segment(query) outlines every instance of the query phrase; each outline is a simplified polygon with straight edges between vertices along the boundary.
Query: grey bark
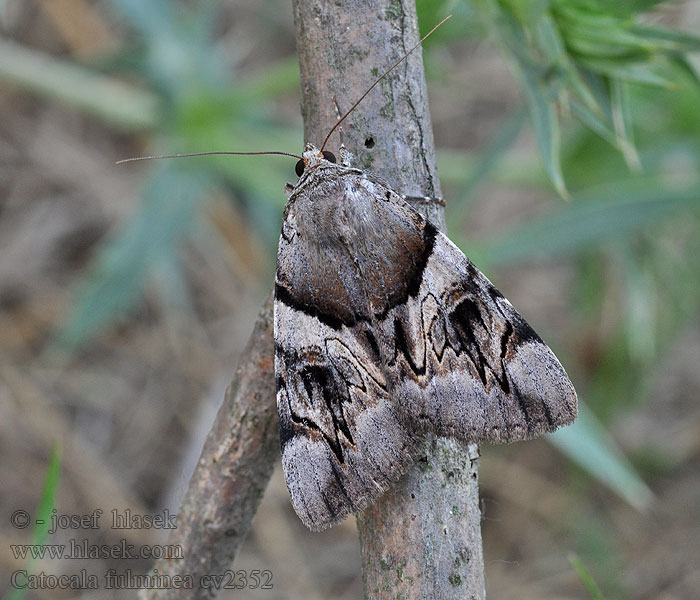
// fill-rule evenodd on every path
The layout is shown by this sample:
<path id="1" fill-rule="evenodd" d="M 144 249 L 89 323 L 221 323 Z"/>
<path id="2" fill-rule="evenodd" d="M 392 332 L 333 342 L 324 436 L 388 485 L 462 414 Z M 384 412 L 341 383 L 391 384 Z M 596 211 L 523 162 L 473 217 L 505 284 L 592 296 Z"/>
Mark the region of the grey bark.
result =
<path id="1" fill-rule="evenodd" d="M 430 437 L 413 468 L 396 487 L 357 518 L 362 555 L 365 598 L 425 598 L 482 600 L 485 596 L 478 491 L 478 448 L 447 439 Z M 338 0 L 331 2 L 293 0 L 302 85 L 302 107 L 306 140 L 319 145 L 337 118 L 333 97 L 344 113 L 384 71 L 419 40 L 414 0 Z M 420 48 L 376 87 L 344 123 L 344 144 L 356 155 L 356 165 L 383 178 L 398 192 L 410 196 L 440 197 L 440 191 Z M 439 204 L 416 204 L 416 208 L 444 230 L 444 212 Z M 327 148 L 334 152 L 340 142 L 335 133 Z"/>

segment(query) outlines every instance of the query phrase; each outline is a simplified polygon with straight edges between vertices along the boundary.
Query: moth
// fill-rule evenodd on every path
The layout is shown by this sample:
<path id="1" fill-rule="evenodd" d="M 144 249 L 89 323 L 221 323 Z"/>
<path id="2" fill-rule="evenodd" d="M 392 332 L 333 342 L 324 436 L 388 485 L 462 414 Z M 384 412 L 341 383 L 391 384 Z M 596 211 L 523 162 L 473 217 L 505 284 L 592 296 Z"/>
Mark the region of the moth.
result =
<path id="1" fill-rule="evenodd" d="M 351 166 L 352 156 L 341 144 L 340 161 L 323 149 L 333 131 L 376 85 L 420 44 L 422 40 L 381 76 L 331 129 L 320 148 L 308 143 L 295 169 L 300 178 L 290 191 L 279 239 L 274 296 L 275 369 L 283 469 L 295 512 L 311 530 L 320 531 L 369 506 L 409 469 L 418 446 L 427 432 L 471 442 L 511 442 L 532 438 L 573 422 L 577 413 L 577 395 L 559 360 L 511 304 L 445 235 L 410 206 L 401 195 L 373 175 Z"/>
<path id="2" fill-rule="evenodd" d="M 560 362 L 511 304 L 444 234 L 412 208 L 398 193 L 369 173 L 350 166 L 350 155 L 341 148 L 339 165 L 332 156 L 307 143 L 303 155 L 303 171 L 285 207 L 278 249 L 274 309 L 275 366 L 283 468 L 295 511 L 308 527 L 317 532 L 368 506 L 402 476 L 412 463 L 416 447 L 427 431 L 471 442 L 510 442 L 532 438 L 575 420 L 578 397 Z"/>
<path id="3" fill-rule="evenodd" d="M 362 96 L 330 130 L 320 148 L 308 143 L 301 156 L 280 152 L 214 152 L 193 154 L 283 154 L 297 157 L 297 183 L 290 188 L 279 239 L 274 296 L 275 371 L 284 475 L 295 511 L 308 528 L 318 532 L 367 507 L 393 485 L 411 466 L 419 444 L 428 432 L 471 442 L 511 442 L 532 438 L 575 420 L 578 397 L 559 360 L 510 303 L 446 236 L 410 206 L 401 195 L 373 175 L 352 166 L 352 156 L 341 144 L 339 160 L 324 148 L 332 132 L 391 70 L 407 57 L 436 27 L 389 69 Z"/>

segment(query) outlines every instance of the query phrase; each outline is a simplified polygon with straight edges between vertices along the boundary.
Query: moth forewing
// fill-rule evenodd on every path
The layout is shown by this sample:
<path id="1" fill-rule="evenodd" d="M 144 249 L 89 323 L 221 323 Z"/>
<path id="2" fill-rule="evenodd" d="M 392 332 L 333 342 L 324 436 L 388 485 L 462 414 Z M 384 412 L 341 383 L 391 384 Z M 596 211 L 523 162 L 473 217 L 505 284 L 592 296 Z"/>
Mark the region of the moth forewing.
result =
<path id="1" fill-rule="evenodd" d="M 330 163 L 310 144 L 303 154 L 305 167 L 286 208 L 279 245 L 275 292 L 276 370 L 284 472 L 296 512 L 310 529 L 320 530 L 365 507 L 389 488 L 411 465 L 416 444 L 427 431 L 472 442 L 508 442 L 533 437 L 574 421 L 577 395 L 558 360 L 514 308 L 458 248 L 384 183 L 360 170 Z"/>

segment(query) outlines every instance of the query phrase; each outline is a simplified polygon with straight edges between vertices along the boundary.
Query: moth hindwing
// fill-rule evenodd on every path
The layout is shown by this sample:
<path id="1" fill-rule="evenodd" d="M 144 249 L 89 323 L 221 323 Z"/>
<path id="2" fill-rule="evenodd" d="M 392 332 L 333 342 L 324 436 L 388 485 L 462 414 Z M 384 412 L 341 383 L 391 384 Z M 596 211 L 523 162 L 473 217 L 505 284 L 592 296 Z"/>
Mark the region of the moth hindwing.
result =
<path id="1" fill-rule="evenodd" d="M 509 442 L 531 438 L 574 421 L 578 404 L 573 386 L 556 357 L 506 299 L 451 241 L 386 185 L 365 172 L 325 160 L 316 148 L 308 144 L 303 155 L 305 166 L 285 209 L 278 251 L 275 290 L 275 364 L 283 466 L 294 509 L 311 530 L 321 530 L 362 509 L 388 489 L 409 468 L 416 445 L 426 431 L 472 442 Z"/>

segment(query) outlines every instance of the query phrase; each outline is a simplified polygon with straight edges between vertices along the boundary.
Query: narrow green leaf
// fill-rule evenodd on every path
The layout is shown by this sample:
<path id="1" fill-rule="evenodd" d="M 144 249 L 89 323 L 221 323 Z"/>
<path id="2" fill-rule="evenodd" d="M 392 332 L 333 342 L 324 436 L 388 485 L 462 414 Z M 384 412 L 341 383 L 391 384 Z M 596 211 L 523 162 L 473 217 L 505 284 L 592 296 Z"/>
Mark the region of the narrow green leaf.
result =
<path id="1" fill-rule="evenodd" d="M 591 26 L 568 23 L 565 29 L 567 42 L 590 46 L 592 54 L 601 56 L 607 53 L 614 55 L 637 54 L 649 54 L 664 50 L 663 46 L 651 38 L 637 34 L 635 30 L 631 29 L 625 24 L 620 22 L 603 27 L 596 25 Z"/>
<path id="2" fill-rule="evenodd" d="M 561 76 L 571 89 L 592 112 L 603 112 L 592 92 L 569 57 L 562 39 L 555 22 L 551 17 L 545 16 L 538 22 L 535 32 L 540 43 L 545 50 L 551 61 L 559 66 Z"/>
<path id="3" fill-rule="evenodd" d="M 555 104 L 556 94 L 549 80 L 551 69 L 543 68 L 532 54 L 525 32 L 512 13 L 493 4 L 491 7 L 494 12 L 493 23 L 516 76 L 523 87 L 538 145 L 548 175 L 558 193 L 563 197 L 568 197 L 563 177 L 560 161 L 560 133 Z"/>
<path id="4" fill-rule="evenodd" d="M 605 600 L 598 586 L 587 568 L 576 554 L 571 554 L 569 557 L 569 561 L 587 590 L 593 600 Z"/>
<path id="5" fill-rule="evenodd" d="M 35 525 L 33 531 L 32 544 L 39 545 L 44 543 L 51 525 L 52 512 L 55 507 L 60 478 L 61 460 L 61 455 L 59 446 L 55 444 L 52 449 L 44 479 L 41 495 L 34 518 Z M 5 600 L 21 600 L 26 596 L 27 588 L 16 588 L 5 596 Z M 37 559 L 29 557 L 26 562 L 24 569 L 29 573 L 33 573 L 33 566 Z"/>
<path id="6" fill-rule="evenodd" d="M 635 24 L 632 29 L 636 35 L 649 40 L 653 40 L 661 49 L 677 52 L 700 52 L 700 35 L 686 31 L 669 29 Z"/>
<path id="7" fill-rule="evenodd" d="M 566 41 L 571 54 L 580 62 L 584 63 L 588 60 L 632 61 L 643 62 L 649 60 L 649 52 L 638 47 L 622 46 L 601 40 L 592 40 L 581 37 L 569 36 Z"/>
<path id="8" fill-rule="evenodd" d="M 33 540 L 33 544 L 42 544 L 48 534 L 51 522 L 50 517 L 55 504 L 60 477 L 61 459 L 60 447 L 54 444 L 50 455 L 42 489 L 42 493 L 36 514 L 36 520 L 44 523 L 38 524 L 35 528 Z"/>
<path id="9" fill-rule="evenodd" d="M 651 491 L 641 479 L 616 445 L 607 431 L 583 402 L 579 402 L 579 414 L 577 419 L 572 425 L 563 428 L 547 436 L 548 440 L 591 475 L 595 479 L 605 485 L 631 505 L 640 510 L 646 509 L 654 499 Z"/>
<path id="10" fill-rule="evenodd" d="M 589 68 L 599 73 L 605 74 L 612 78 L 619 78 L 631 82 L 674 89 L 678 87 L 678 82 L 669 77 L 668 61 L 662 63 L 658 61 L 634 62 L 587 58 L 582 58 L 581 62 Z"/>
<path id="11" fill-rule="evenodd" d="M 633 231 L 646 227 L 675 212 L 700 206 L 700 184 L 679 188 L 672 188 L 666 182 L 655 179 L 644 180 L 638 179 L 631 182 L 614 184 L 590 192 L 555 213 L 529 223 L 503 236 L 487 246 L 485 252 L 494 264 L 511 264 L 516 262 L 571 254 L 610 238 L 618 238 Z"/>
<path id="12" fill-rule="evenodd" d="M 626 84 L 622 81 L 616 78 L 611 80 L 611 98 L 613 122 L 618 141 L 617 145 L 621 150 L 628 166 L 632 171 L 639 172 L 642 170 L 641 163 L 634 142 L 632 133 L 631 120 L 628 105 L 629 103 Z"/>
<path id="13" fill-rule="evenodd" d="M 613 146 L 621 149 L 619 145 L 620 141 L 612 129 L 599 115 L 594 113 L 585 105 L 572 99 L 570 105 L 571 111 L 574 116 L 586 126 L 604 139 Z"/>
<path id="14" fill-rule="evenodd" d="M 620 15 L 615 12 L 611 2 L 606 3 L 605 7 L 584 6 L 580 3 L 571 2 L 571 0 L 556 0 L 553 3 L 553 8 L 559 19 L 563 19 L 568 23 L 580 24 L 603 29 L 617 26 L 620 22 Z"/>
<path id="15" fill-rule="evenodd" d="M 685 56 L 681 54 L 676 55 L 668 55 L 667 60 L 682 73 L 686 75 L 695 86 L 700 86 L 700 75 L 697 70 Z"/>
<path id="16" fill-rule="evenodd" d="M 539 149 L 547 172 L 557 192 L 563 197 L 568 197 L 561 167 L 560 158 L 560 132 L 554 103 L 548 90 L 542 71 L 520 62 L 518 71 L 523 85 L 528 106 Z"/>

